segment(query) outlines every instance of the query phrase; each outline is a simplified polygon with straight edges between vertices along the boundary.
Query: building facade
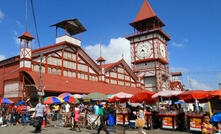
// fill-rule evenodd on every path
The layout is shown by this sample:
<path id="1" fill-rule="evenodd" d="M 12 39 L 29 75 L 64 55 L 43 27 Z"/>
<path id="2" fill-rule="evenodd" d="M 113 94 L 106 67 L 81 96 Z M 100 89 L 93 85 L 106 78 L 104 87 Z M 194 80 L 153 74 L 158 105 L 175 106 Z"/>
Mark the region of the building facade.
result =
<path id="1" fill-rule="evenodd" d="M 86 28 L 76 19 L 71 19 L 62 21 L 51 26 L 56 27 L 56 43 L 48 46 L 32 50 L 32 41 L 34 38 L 30 33 L 26 32 L 18 37 L 20 40 L 20 54 L 16 56 L 0 61 L 0 97 L 12 98 L 15 100 L 21 100 L 29 97 L 32 99 L 37 98 L 38 94 L 36 93 L 43 93 L 47 96 L 52 95 L 56 95 L 63 92 L 85 94 L 93 92 L 98 92 L 106 94 L 112 94 L 120 92 L 125 92 L 133 94 L 137 93 L 145 89 L 157 92 L 163 90 L 182 90 L 182 88 L 174 89 L 169 77 L 167 49 L 167 44 L 165 43 L 171 39 L 160 28 L 165 25 L 162 22 L 154 13 L 146 0 L 134 22 L 130 24 L 137 31 L 131 36 L 126 37 L 131 43 L 131 50 L 132 68 L 122 59 L 114 63 L 104 64 L 105 60 L 102 56 L 97 59 L 97 64 L 81 47 L 81 33 L 86 31 Z M 57 29 L 61 29 L 64 31 L 64 35 L 58 36 Z M 147 14 L 149 16 L 145 16 L 143 21 L 143 14 Z M 80 36 L 77 39 L 76 36 Z M 179 82 L 178 85 L 182 85 Z"/>

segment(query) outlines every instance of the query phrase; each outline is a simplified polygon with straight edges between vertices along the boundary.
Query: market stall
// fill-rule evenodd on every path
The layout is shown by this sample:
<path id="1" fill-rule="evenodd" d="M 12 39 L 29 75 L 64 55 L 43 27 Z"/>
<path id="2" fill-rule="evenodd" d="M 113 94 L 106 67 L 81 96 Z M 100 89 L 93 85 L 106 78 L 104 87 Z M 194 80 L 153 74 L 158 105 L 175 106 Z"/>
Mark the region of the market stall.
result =
<path id="1" fill-rule="evenodd" d="M 191 91 L 184 92 L 178 95 L 178 98 L 185 101 L 187 103 L 194 103 L 195 107 L 192 113 L 187 113 L 189 114 L 185 115 L 187 120 L 187 131 L 192 132 L 201 132 L 201 125 L 203 121 L 203 115 L 202 111 L 200 111 L 199 107 L 199 103 L 208 101 L 209 97 L 210 91 L 198 90 L 189 90 Z"/>
<path id="2" fill-rule="evenodd" d="M 165 129 L 176 130 L 178 128 L 177 121 L 177 115 L 175 114 L 158 114 L 160 117 L 161 125 L 161 129 Z"/>
<path id="3" fill-rule="evenodd" d="M 186 115 L 187 119 L 187 131 L 194 132 L 195 131 L 196 132 L 200 132 L 201 130 L 201 125 L 203 121 L 203 116 L 201 115 Z"/>

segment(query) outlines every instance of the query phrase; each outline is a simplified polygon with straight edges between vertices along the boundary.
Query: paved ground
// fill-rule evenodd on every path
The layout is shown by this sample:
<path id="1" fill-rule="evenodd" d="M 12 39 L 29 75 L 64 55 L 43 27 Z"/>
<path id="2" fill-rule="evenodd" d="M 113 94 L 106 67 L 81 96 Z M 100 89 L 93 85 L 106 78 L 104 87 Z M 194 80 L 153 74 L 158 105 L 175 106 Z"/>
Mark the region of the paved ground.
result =
<path id="1" fill-rule="evenodd" d="M 61 128 L 47 127 L 42 130 L 42 134 L 96 134 L 96 131 L 94 130 L 82 129 L 82 131 L 80 132 L 75 131 L 71 131 L 70 128 Z M 33 134 L 34 132 L 33 133 L 34 128 L 32 126 L 26 125 L 28 126 L 10 126 L 2 128 L 0 126 L 0 134 Z M 183 132 L 172 131 L 156 129 L 157 130 L 144 130 L 148 133 L 146 134 L 188 134 Z M 124 134 L 122 128 L 109 128 L 110 133 L 113 134 Z M 138 134 L 137 130 L 129 129 L 125 131 L 125 134 Z M 102 130 L 101 134 L 105 134 Z"/>

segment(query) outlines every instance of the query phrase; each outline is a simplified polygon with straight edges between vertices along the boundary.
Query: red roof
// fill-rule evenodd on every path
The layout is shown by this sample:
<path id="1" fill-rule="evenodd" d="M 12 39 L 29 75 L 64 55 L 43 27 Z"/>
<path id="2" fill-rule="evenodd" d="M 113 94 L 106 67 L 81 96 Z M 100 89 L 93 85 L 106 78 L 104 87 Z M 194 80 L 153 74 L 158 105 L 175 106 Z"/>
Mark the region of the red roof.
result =
<path id="1" fill-rule="evenodd" d="M 45 84 L 45 89 L 43 89 L 47 92 L 56 92 L 60 93 L 64 92 L 73 93 L 77 93 L 88 94 L 94 92 L 98 92 L 106 94 L 114 94 L 120 92 L 124 92 L 132 94 L 135 94 L 143 90 L 140 88 L 130 87 L 104 83 L 105 82 L 98 82 L 86 80 L 84 80 L 68 77 L 62 77 L 58 75 L 50 74 L 42 74 L 42 82 L 44 86 Z M 30 71 L 26 71 L 32 78 L 34 81 L 36 86 L 38 86 L 39 82 L 39 73 L 37 72 Z"/>
<path id="2" fill-rule="evenodd" d="M 180 72 L 174 72 L 170 74 L 173 76 L 182 76 L 182 73 Z"/>
<path id="3" fill-rule="evenodd" d="M 99 57 L 96 61 L 101 62 L 106 61 L 103 57 Z"/>
<path id="4" fill-rule="evenodd" d="M 147 1 L 148 0 L 145 0 L 139 12 L 134 21 L 135 22 L 136 22 L 146 19 L 151 18 L 155 16 L 156 16 L 154 12 L 151 7 Z"/>
<path id="5" fill-rule="evenodd" d="M 34 35 L 33 37 L 30 33 L 26 32 L 24 33 L 20 36 L 18 38 L 22 39 L 26 39 L 30 40 L 34 39 Z"/>

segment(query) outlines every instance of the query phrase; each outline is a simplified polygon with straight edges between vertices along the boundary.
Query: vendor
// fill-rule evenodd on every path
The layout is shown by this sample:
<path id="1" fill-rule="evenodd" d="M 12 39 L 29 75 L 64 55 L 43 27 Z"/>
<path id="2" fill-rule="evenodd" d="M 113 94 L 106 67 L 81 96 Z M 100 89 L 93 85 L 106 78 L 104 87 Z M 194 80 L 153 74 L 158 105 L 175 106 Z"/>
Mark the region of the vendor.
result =
<path id="1" fill-rule="evenodd" d="M 213 131 L 217 130 L 215 128 L 215 127 L 212 126 L 209 121 L 210 121 L 210 117 L 209 114 L 204 114 L 203 117 L 203 122 L 201 128 L 202 134 L 213 134 Z"/>

